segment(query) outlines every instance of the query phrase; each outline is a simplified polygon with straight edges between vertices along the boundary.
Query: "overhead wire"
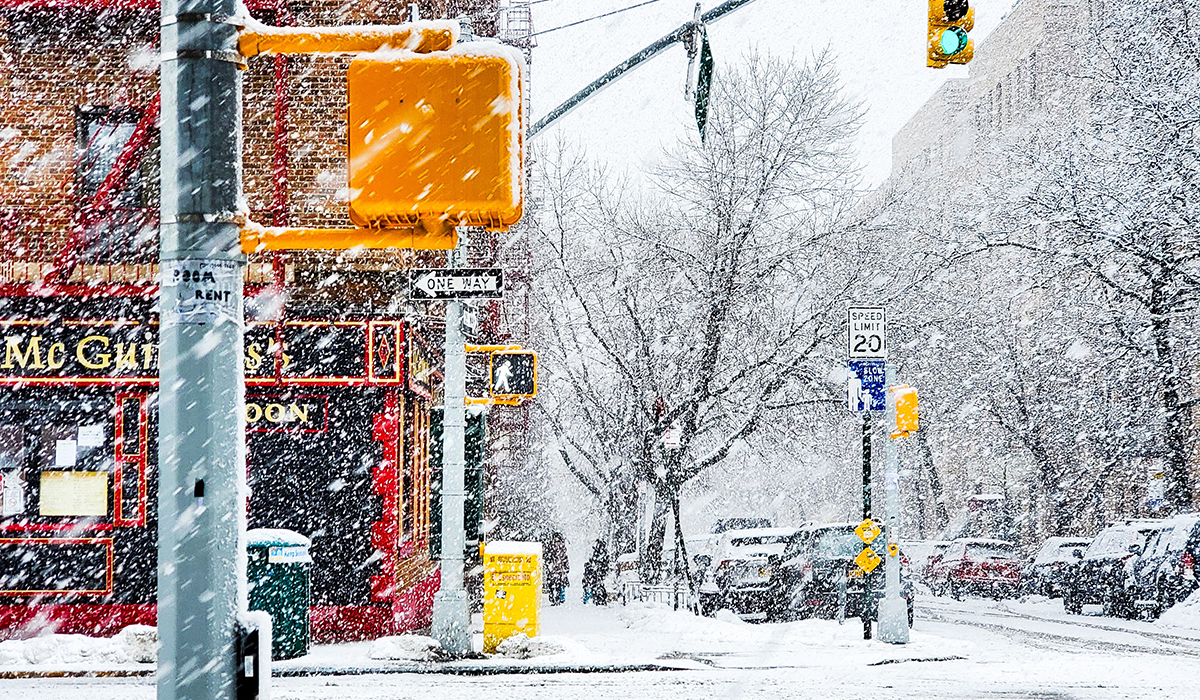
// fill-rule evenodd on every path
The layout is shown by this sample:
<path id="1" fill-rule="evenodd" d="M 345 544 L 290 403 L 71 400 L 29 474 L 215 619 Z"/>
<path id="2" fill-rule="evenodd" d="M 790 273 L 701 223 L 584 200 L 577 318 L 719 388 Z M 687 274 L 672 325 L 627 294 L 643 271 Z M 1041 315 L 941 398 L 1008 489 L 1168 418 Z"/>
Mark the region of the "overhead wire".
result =
<path id="1" fill-rule="evenodd" d="M 617 14 L 660 1 L 661 0 L 646 0 L 646 1 L 630 6 L 585 19 L 577 21 L 549 29 L 533 33 L 531 36 L 537 36 L 592 21 Z M 535 2 L 543 2 L 548 0 L 535 0 Z"/>

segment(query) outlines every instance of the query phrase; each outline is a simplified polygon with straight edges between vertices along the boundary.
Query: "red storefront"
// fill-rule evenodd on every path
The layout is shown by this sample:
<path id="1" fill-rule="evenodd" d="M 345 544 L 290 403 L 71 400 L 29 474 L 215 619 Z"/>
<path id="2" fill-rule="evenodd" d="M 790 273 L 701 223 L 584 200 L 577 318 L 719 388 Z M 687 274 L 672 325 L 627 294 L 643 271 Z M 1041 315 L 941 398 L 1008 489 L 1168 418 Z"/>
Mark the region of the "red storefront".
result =
<path id="1" fill-rule="evenodd" d="M 0 331 L 4 342 L 0 376 L 0 486 L 4 496 L 0 519 L 0 629 L 12 636 L 51 626 L 63 631 L 109 634 L 130 623 L 154 623 L 156 513 L 155 498 L 157 322 L 146 299 L 0 298 Z M 313 629 L 316 640 L 372 637 L 428 625 L 438 570 L 428 557 L 429 411 L 436 358 L 406 322 L 393 319 L 292 319 L 247 324 L 245 347 L 249 501 L 248 526 L 292 529 L 312 538 Z"/>

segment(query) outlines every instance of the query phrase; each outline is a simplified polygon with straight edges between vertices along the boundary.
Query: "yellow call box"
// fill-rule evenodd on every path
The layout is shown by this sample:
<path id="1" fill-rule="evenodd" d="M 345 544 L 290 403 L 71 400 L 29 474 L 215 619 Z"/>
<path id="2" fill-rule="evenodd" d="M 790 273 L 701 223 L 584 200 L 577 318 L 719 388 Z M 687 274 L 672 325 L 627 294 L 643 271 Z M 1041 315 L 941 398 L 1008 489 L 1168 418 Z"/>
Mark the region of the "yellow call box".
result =
<path id="1" fill-rule="evenodd" d="M 542 546 L 537 542 L 498 541 L 485 543 L 483 555 L 483 573 L 484 595 L 483 603 L 484 653 L 495 653 L 499 644 L 514 634 L 523 633 L 530 638 L 538 635 L 542 587 L 542 572 L 541 568 Z"/>

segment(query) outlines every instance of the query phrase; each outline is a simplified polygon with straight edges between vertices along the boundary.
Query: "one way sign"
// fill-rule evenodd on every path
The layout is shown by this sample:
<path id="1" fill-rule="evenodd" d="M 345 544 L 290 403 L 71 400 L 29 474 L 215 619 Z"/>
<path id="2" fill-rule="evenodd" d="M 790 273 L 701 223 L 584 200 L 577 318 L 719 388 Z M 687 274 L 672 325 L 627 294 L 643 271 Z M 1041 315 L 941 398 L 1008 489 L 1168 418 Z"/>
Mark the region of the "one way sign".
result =
<path id="1" fill-rule="evenodd" d="M 410 298 L 424 300 L 461 299 L 468 298 L 484 298 L 497 299 L 503 297 L 503 270 L 498 268 L 438 268 L 434 269 L 415 269 L 410 272 Z"/>

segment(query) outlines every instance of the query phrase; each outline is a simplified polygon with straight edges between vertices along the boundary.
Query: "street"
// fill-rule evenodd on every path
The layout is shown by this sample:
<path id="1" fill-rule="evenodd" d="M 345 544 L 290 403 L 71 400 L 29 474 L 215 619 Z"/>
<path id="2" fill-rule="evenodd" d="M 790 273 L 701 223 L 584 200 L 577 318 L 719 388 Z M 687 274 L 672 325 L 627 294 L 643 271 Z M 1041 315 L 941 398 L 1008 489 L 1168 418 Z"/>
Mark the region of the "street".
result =
<path id="1" fill-rule="evenodd" d="M 546 610 L 544 637 L 561 644 L 572 663 L 602 665 L 656 661 L 679 670 L 609 673 L 531 673 L 492 675 L 418 673 L 274 678 L 272 697 L 289 700 L 340 698 L 401 700 L 436 697 L 518 696 L 535 700 L 557 698 L 872 698 L 1185 698 L 1194 695 L 1194 669 L 1200 656 L 1200 630 L 1167 630 L 1148 622 L 1114 620 L 1096 615 L 1066 616 L 1058 600 L 998 601 L 971 599 L 960 601 L 926 595 L 919 597 L 912 644 L 897 647 L 862 640 L 858 621 L 807 620 L 788 623 L 747 624 L 721 612 L 715 620 L 660 608 L 591 608 L 575 604 Z M 71 700 L 147 700 L 154 697 L 152 679 L 148 678 L 79 679 L 47 678 L 0 681 L 6 695 Z"/>

